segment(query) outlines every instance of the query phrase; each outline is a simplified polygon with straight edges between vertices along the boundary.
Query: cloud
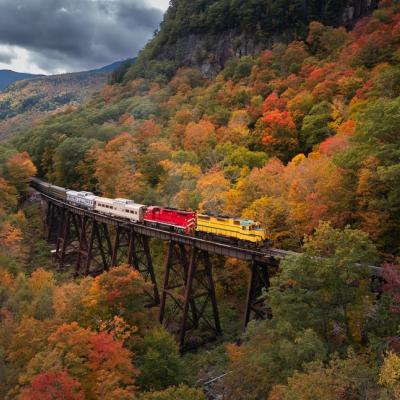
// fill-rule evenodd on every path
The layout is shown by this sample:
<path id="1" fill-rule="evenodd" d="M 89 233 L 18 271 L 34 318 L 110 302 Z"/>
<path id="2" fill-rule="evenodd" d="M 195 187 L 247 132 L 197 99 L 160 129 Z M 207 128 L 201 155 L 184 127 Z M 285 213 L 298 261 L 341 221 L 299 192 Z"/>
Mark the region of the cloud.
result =
<path id="1" fill-rule="evenodd" d="M 0 0 L 0 45 L 16 46 L 27 50 L 29 54 L 29 60 L 42 70 L 53 72 L 89 69 L 110 63 L 117 60 L 135 56 L 149 38 L 157 27 L 162 18 L 162 11 L 138 0 Z M 0 63 L 12 59 L 12 55 L 0 51 Z"/>
<path id="2" fill-rule="evenodd" d="M 12 60 L 16 57 L 16 54 L 14 50 L 5 46 L 0 46 L 0 63 L 9 64 L 13 61 Z"/>

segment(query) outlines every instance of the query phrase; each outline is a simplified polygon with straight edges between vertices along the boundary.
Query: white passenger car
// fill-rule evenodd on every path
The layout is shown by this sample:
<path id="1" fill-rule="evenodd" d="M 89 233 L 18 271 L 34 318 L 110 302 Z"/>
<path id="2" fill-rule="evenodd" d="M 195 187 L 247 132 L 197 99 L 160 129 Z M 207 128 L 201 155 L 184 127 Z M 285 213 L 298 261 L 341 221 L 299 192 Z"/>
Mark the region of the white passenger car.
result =
<path id="1" fill-rule="evenodd" d="M 94 210 L 104 214 L 110 215 L 121 218 L 128 219 L 132 221 L 139 222 L 143 222 L 144 212 L 147 206 L 140 204 L 135 203 L 133 200 L 119 198 L 115 199 L 106 198 L 102 197 L 97 197 L 95 203 Z"/>
<path id="2" fill-rule="evenodd" d="M 95 199 L 98 198 L 92 192 L 80 191 L 81 192 L 70 190 L 69 189 L 66 193 L 66 201 L 78 207 L 82 207 L 91 210 L 95 209 L 94 208 Z"/>

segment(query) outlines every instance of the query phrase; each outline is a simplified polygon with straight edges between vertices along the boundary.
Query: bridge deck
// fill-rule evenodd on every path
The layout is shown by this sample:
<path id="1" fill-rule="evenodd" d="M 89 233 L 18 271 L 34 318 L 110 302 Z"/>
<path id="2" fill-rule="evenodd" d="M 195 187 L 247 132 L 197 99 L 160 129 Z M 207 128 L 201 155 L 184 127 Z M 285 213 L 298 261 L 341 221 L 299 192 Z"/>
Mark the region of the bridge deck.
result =
<path id="1" fill-rule="evenodd" d="M 138 223 L 132 222 L 126 220 L 77 207 L 47 195 L 40 193 L 43 198 L 53 203 L 70 210 L 76 214 L 92 218 L 99 222 L 114 226 L 132 229 L 135 233 L 168 241 L 172 241 L 183 244 L 193 246 L 200 250 L 204 250 L 210 253 L 223 256 L 231 257 L 245 261 L 256 261 L 262 263 L 275 265 L 279 264 L 279 259 L 291 254 L 297 254 L 277 249 L 257 250 L 240 247 L 224 243 L 202 239 L 194 236 L 176 233 Z"/>
<path id="2" fill-rule="evenodd" d="M 300 253 L 273 248 L 262 250 L 257 250 L 240 247 L 224 243 L 198 238 L 194 236 L 180 234 L 175 232 L 171 232 L 161 229 L 148 226 L 140 223 L 136 223 L 115 217 L 77 207 L 50 196 L 43 193 L 39 192 L 41 196 L 45 199 L 70 210 L 77 214 L 91 217 L 97 221 L 118 227 L 130 228 L 136 233 L 150 237 L 152 237 L 167 241 L 172 241 L 183 244 L 192 246 L 200 250 L 204 250 L 210 253 L 223 256 L 230 257 L 245 261 L 255 261 L 264 264 L 277 266 L 281 260 L 289 256 L 299 256 Z M 374 276 L 382 276 L 382 268 L 370 265 L 368 268 Z"/>

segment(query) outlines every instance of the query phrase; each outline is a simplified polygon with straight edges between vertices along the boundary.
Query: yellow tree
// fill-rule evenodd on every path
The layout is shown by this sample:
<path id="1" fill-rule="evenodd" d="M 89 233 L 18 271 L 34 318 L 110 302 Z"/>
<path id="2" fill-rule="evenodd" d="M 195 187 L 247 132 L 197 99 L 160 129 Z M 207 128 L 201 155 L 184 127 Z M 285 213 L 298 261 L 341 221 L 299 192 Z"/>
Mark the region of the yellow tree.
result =
<path id="1" fill-rule="evenodd" d="M 30 178 L 36 174 L 36 168 L 30 158 L 27 152 L 23 152 L 21 153 L 17 153 L 11 156 L 7 162 L 8 176 L 10 182 L 21 194 L 27 191 Z"/>
<path id="2" fill-rule="evenodd" d="M 200 209 L 206 212 L 221 213 L 225 205 L 226 199 L 226 193 L 230 186 L 229 182 L 224 176 L 223 172 L 218 169 L 216 169 L 209 172 L 199 179 L 197 185 L 197 189 L 200 193 L 201 197 Z"/>
<path id="3" fill-rule="evenodd" d="M 198 122 L 199 123 L 190 122 L 186 127 L 184 135 L 183 143 L 185 150 L 191 150 L 197 152 L 205 148 L 211 141 L 215 140 L 215 127 L 213 123 L 207 120 L 203 119 Z"/>
<path id="4" fill-rule="evenodd" d="M 254 220 L 260 222 L 267 232 L 269 238 L 274 246 L 288 246 L 294 235 L 291 233 L 292 229 L 288 223 L 289 208 L 285 199 L 281 197 L 269 197 L 265 196 L 255 201 L 243 212 L 243 216 Z"/>
<path id="5" fill-rule="evenodd" d="M 135 194 L 139 193 L 144 184 L 142 174 L 136 169 L 136 165 L 139 155 L 139 151 L 132 136 L 128 133 L 122 133 L 108 142 L 104 149 L 95 149 L 95 160 L 94 174 L 98 183 L 99 188 L 103 195 L 111 197 L 135 197 Z"/>
<path id="6" fill-rule="evenodd" d="M 289 216 L 289 220 L 296 228 L 301 235 L 311 233 L 320 220 L 329 220 L 336 226 L 344 226 L 350 217 L 349 211 L 351 208 L 349 205 L 352 198 L 352 193 L 349 193 L 343 183 L 344 178 L 340 170 L 335 166 L 330 158 L 322 156 L 317 153 L 311 153 L 308 158 L 296 159 L 287 166 L 285 172 L 286 181 L 288 185 L 287 192 L 287 199 L 290 211 Z"/>
<path id="7" fill-rule="evenodd" d="M 379 374 L 379 383 L 385 387 L 391 399 L 395 400 L 400 397 L 400 357 L 396 354 L 390 351 L 385 358 Z"/>

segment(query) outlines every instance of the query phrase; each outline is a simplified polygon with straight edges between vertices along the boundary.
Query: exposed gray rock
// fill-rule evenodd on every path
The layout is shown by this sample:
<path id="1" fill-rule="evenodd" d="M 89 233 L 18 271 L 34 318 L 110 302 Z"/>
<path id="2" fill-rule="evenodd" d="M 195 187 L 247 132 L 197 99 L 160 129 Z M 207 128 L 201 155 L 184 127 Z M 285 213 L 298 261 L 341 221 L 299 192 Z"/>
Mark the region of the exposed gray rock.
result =
<path id="1" fill-rule="evenodd" d="M 227 61 L 234 57 L 238 58 L 243 56 L 256 54 L 265 49 L 271 48 L 277 42 L 287 42 L 293 40 L 293 37 L 286 36 L 285 34 L 276 34 L 263 40 L 257 40 L 256 33 L 252 34 L 247 34 L 243 33 L 238 30 L 230 30 L 222 33 L 214 34 L 188 34 L 187 36 L 178 38 L 176 41 L 165 44 L 157 53 L 156 58 L 160 60 L 168 59 L 176 61 L 179 66 L 187 66 L 196 67 L 207 77 L 213 77 L 222 69 Z M 343 25 L 350 28 L 362 17 L 368 14 L 377 7 L 378 0 L 349 0 L 347 5 L 344 9 L 340 21 L 337 21 L 337 25 Z"/>

